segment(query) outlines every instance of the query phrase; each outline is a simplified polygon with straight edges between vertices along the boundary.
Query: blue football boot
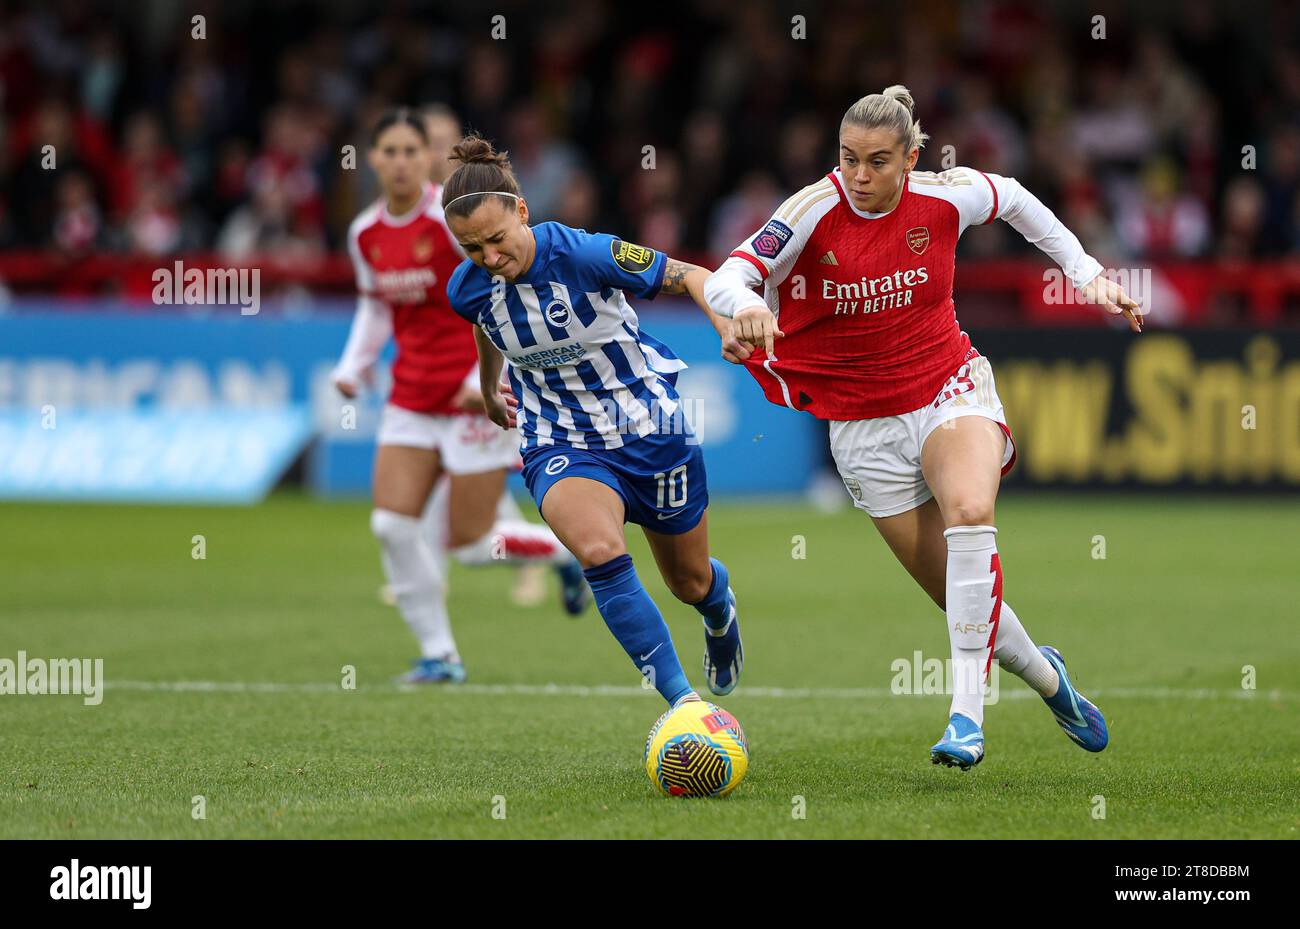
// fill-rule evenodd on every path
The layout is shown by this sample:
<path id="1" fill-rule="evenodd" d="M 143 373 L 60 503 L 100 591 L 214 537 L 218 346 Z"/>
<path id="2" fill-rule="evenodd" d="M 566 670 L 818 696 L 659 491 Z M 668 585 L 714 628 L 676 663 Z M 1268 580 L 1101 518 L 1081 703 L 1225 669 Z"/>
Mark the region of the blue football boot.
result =
<path id="1" fill-rule="evenodd" d="M 412 670 L 396 679 L 399 684 L 427 684 L 446 683 L 457 684 L 464 683 L 467 677 L 463 662 L 431 658 L 423 658 L 412 661 Z"/>
<path id="2" fill-rule="evenodd" d="M 963 714 L 953 712 L 942 739 L 932 747 L 930 756 L 933 764 L 942 764 L 949 767 L 958 767 L 963 771 L 968 770 L 982 761 L 984 756 L 984 739 L 982 729 L 971 719 Z"/>
<path id="3" fill-rule="evenodd" d="M 729 615 L 727 623 L 721 630 L 713 630 L 705 621 L 706 639 L 706 650 L 704 655 L 703 666 L 709 688 L 712 693 L 724 697 L 736 688 L 743 666 L 743 651 L 736 609 L 736 600 L 733 592 L 729 587 L 727 592 Z"/>
<path id="4" fill-rule="evenodd" d="M 556 566 L 556 571 L 560 579 L 564 609 L 571 617 L 576 617 L 582 613 L 593 599 L 593 595 L 579 563 L 575 558 L 562 565 Z"/>
<path id="5" fill-rule="evenodd" d="M 1108 743 L 1108 730 L 1104 719 L 1098 708 L 1075 689 L 1068 676 L 1063 658 L 1058 650 L 1050 646 L 1040 646 L 1039 650 L 1057 671 L 1060 683 L 1056 695 L 1042 698 L 1051 710 L 1059 726 L 1077 744 L 1089 752 L 1101 752 Z"/>

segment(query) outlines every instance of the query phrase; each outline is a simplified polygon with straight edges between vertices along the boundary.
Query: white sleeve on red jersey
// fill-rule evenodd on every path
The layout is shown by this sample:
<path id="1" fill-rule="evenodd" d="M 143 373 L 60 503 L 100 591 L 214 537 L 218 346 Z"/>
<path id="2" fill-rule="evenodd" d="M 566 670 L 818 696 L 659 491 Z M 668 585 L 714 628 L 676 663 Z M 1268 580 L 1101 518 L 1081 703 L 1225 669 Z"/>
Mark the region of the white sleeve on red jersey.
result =
<path id="1" fill-rule="evenodd" d="M 371 218 L 372 210 L 368 210 L 353 222 L 348 234 L 348 251 L 353 264 L 359 294 L 357 307 L 347 342 L 340 360 L 331 375 L 332 380 L 342 380 L 358 387 L 362 381 L 369 381 L 371 371 L 393 331 L 391 311 L 384 302 L 374 297 L 374 272 L 362 255 L 359 244 L 359 234 Z"/>
<path id="2" fill-rule="evenodd" d="M 736 257 L 729 257 L 707 279 L 704 288 L 705 300 L 715 314 L 731 319 L 739 311 L 751 306 L 766 307 L 766 301 L 752 289 L 762 283 L 763 278 L 759 272 L 749 261 Z"/>
<path id="3" fill-rule="evenodd" d="M 390 310 L 383 302 L 366 296 L 360 296 L 349 335 L 342 355 L 331 376 L 333 380 L 341 380 L 357 386 L 371 380 L 371 372 L 392 333 L 392 322 Z"/>
<path id="4" fill-rule="evenodd" d="M 838 202 L 839 192 L 827 177 L 788 198 L 764 226 L 739 246 L 706 281 L 704 292 L 706 301 L 716 314 L 729 318 L 742 309 L 752 306 L 768 307 L 766 299 L 752 289 L 765 283 L 771 293 L 786 279 L 818 223 Z"/>
<path id="5" fill-rule="evenodd" d="M 960 219 L 959 234 L 971 225 L 991 223 L 995 218 L 1006 221 L 1029 242 L 1053 259 L 1077 288 L 1081 288 L 1103 271 L 1101 264 L 1086 253 L 1076 236 L 1058 220 L 1055 214 L 1015 179 L 959 167 L 936 174 L 928 172 L 913 172 L 913 189 L 929 194 L 930 186 L 938 182 L 943 186 L 935 193 L 957 206 Z"/>

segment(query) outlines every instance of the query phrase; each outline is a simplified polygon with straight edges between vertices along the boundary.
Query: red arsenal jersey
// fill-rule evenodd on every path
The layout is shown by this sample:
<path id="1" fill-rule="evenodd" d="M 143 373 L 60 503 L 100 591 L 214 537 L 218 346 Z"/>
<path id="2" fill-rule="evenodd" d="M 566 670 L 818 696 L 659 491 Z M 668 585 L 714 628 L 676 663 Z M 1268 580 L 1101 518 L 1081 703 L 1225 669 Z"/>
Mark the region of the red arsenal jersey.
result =
<path id="1" fill-rule="evenodd" d="M 453 311 L 446 295 L 446 283 L 464 257 L 446 225 L 441 205 L 441 188 L 427 183 L 420 202 L 406 216 L 391 216 L 382 199 L 359 215 L 349 229 L 349 247 L 361 296 L 383 303 L 390 312 L 397 350 L 390 403 L 413 411 L 432 414 L 459 413 L 450 403 L 478 360 L 472 326 Z"/>
<path id="2" fill-rule="evenodd" d="M 758 349 L 746 363 L 770 401 L 829 420 L 856 420 L 898 415 L 926 406 L 967 357 L 971 342 L 957 323 L 952 299 L 956 242 L 966 227 L 1002 219 L 1056 262 L 1074 287 L 1082 289 L 1104 270 L 1048 208 L 1013 179 L 960 167 L 939 173 L 910 172 L 896 207 L 887 213 L 862 213 L 847 199 L 838 169 L 788 199 L 762 229 L 740 246 L 706 282 L 705 294 L 713 311 L 729 318 L 759 300 L 751 288 L 762 286 L 763 299 L 786 336 L 776 341 L 773 357 Z"/>
<path id="3" fill-rule="evenodd" d="M 896 208 L 884 214 L 861 213 L 847 199 L 837 170 L 787 200 L 763 229 L 731 254 L 756 268 L 764 284 L 764 298 L 786 336 L 776 341 L 774 357 L 757 350 L 746 363 L 770 400 L 827 420 L 854 420 L 896 415 L 924 407 L 965 359 L 971 342 L 957 323 L 952 296 L 957 238 L 973 222 L 989 222 L 998 214 L 997 191 L 989 177 L 967 168 L 938 173 L 910 172 Z"/>

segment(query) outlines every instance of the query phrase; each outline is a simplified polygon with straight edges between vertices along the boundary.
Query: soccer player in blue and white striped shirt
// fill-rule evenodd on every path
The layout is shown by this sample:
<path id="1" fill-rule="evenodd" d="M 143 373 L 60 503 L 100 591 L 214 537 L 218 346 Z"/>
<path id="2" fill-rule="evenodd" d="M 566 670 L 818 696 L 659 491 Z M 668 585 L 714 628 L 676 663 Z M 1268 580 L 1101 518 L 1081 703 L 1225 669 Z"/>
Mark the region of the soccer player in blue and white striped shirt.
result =
<path id="1" fill-rule="evenodd" d="M 603 619 L 627 653 L 670 705 L 698 697 L 687 681 L 661 613 L 642 585 L 625 546 L 624 522 L 640 524 L 672 593 L 701 612 L 706 630 L 705 669 L 710 690 L 722 696 L 735 687 L 744 661 L 733 596 L 724 564 L 709 556 L 706 511 L 708 499 L 702 452 L 683 414 L 674 381 L 684 364 L 662 343 L 643 331 L 625 293 L 650 299 L 660 292 L 690 295 L 709 316 L 723 339 L 724 353 L 748 353 L 731 338 L 728 323 L 710 312 L 702 294 L 708 272 L 645 247 L 549 222 L 530 227 L 528 209 L 506 157 L 480 136 L 469 136 L 452 150 L 460 164 L 444 186 L 443 201 L 447 224 L 467 255 L 446 288 L 454 310 L 476 326 L 481 385 L 488 414 L 500 427 L 519 426 L 526 483 L 544 519 L 582 565 Z M 509 366 L 509 388 L 500 384 L 503 355 Z"/>

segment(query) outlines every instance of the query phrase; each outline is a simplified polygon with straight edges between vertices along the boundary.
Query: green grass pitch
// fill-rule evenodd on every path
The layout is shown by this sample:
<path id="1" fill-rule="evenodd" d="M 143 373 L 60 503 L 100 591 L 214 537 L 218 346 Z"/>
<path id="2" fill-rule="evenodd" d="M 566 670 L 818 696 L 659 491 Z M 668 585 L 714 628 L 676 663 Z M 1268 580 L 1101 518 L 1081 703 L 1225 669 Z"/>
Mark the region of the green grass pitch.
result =
<path id="1" fill-rule="evenodd" d="M 1073 746 L 1020 681 L 1002 674 L 1000 701 L 987 710 L 988 757 L 971 773 L 931 766 L 927 752 L 946 722 L 947 697 L 890 694 L 896 658 L 948 656 L 942 617 L 905 575 L 860 513 L 821 514 L 800 505 L 719 504 L 710 515 L 714 551 L 729 564 L 739 600 L 747 659 L 742 686 L 722 703 L 741 720 L 752 746 L 748 779 L 720 802 L 671 800 L 655 794 L 639 763 L 646 732 L 662 710 L 594 612 L 571 621 L 552 603 L 526 610 L 509 605 L 505 569 L 455 570 L 451 606 L 471 684 L 461 689 L 402 690 L 389 683 L 415 652 L 404 624 L 375 594 L 382 578 L 364 504 L 324 503 L 285 493 L 251 509 L 0 505 L 0 657 L 102 657 L 108 686 L 101 706 L 85 706 L 78 696 L 0 695 L 0 837 L 599 837 L 1300 837 L 1300 636 L 1296 634 L 1300 502 L 1292 500 L 1026 495 L 1004 497 L 998 512 L 1007 597 L 1038 642 L 1061 648 L 1082 691 L 1095 697 L 1111 727 L 1111 746 L 1095 757 Z M 650 590 L 663 607 L 688 674 L 703 691 L 698 615 L 669 598 L 635 529 L 631 548 Z M 344 665 L 356 667 L 356 690 L 340 687 Z M 206 559 L 191 558 L 195 535 L 205 537 Z M 167 682 L 211 682 L 175 691 L 155 686 Z M 1242 689 L 1246 665 L 1254 667 L 1256 690 Z M 194 797 L 204 797 L 206 818 L 194 819 Z M 1106 558 L 1093 558 L 1098 534 L 1105 538 Z M 791 557 L 802 536 L 806 558 Z"/>

